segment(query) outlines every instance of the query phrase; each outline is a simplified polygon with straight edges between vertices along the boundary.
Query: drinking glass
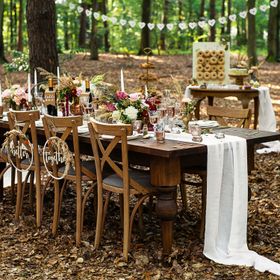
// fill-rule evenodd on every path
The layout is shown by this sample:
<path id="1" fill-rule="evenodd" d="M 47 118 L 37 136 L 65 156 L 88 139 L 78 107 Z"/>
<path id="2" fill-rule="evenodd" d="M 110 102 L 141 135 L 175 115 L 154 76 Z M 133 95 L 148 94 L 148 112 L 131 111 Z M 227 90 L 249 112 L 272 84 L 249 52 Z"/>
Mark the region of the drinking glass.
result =
<path id="1" fill-rule="evenodd" d="M 35 104 L 39 111 L 41 115 L 44 114 L 45 111 L 44 108 L 43 96 L 43 92 L 39 91 L 38 91 L 35 96 Z"/>
<path id="2" fill-rule="evenodd" d="M 149 113 L 149 118 L 150 122 L 153 126 L 153 130 L 155 133 L 155 125 L 158 123 L 159 119 L 159 112 L 156 110 L 150 110 Z"/>

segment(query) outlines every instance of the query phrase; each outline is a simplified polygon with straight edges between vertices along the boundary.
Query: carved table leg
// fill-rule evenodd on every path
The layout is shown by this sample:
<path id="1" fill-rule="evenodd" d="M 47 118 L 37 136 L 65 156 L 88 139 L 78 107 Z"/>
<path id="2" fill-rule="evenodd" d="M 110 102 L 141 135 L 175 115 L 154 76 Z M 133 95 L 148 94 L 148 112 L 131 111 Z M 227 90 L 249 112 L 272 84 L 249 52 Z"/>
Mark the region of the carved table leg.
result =
<path id="1" fill-rule="evenodd" d="M 163 256 L 170 255 L 172 251 L 173 235 L 173 225 L 176 218 L 177 211 L 177 207 L 176 200 L 173 198 L 175 197 L 174 192 L 176 192 L 177 187 L 172 187 L 174 188 L 166 187 L 167 188 L 162 187 L 164 188 L 159 188 L 160 192 L 158 196 L 158 198 L 156 208 L 156 212 L 158 216 L 160 219 L 162 235 L 163 252 Z"/>
<path id="2" fill-rule="evenodd" d="M 157 214 L 160 219 L 162 234 L 163 251 L 163 255 L 165 256 L 170 254 L 172 250 L 173 234 L 173 224 L 176 217 L 177 211 L 176 197 L 175 193 L 177 186 L 181 180 L 181 175 L 180 158 L 166 158 L 156 157 L 151 160 L 151 181 L 152 185 L 158 187 L 158 198 L 157 202 L 156 209 Z"/>
<path id="3" fill-rule="evenodd" d="M 254 100 L 254 129 L 257 129 L 258 122 L 259 112 L 259 97 L 255 97 Z"/>

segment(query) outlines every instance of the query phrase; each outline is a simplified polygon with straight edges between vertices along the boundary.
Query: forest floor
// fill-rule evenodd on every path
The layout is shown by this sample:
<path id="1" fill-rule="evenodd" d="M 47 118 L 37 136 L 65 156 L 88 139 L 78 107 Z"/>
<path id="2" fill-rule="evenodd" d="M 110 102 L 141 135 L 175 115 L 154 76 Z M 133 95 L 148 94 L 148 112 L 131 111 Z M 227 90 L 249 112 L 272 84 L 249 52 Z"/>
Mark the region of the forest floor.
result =
<path id="1" fill-rule="evenodd" d="M 66 190 L 57 237 L 52 237 L 50 228 L 52 219 L 53 195 L 52 189 L 47 189 L 44 202 L 43 225 L 39 230 L 35 228 L 34 210 L 30 207 L 27 195 L 24 201 L 23 217 L 17 225 L 14 221 L 14 201 L 12 201 L 10 188 L 6 188 L 4 192 L 4 202 L 0 204 L 0 279 L 155 279 L 217 279 L 221 280 L 254 279 L 280 279 L 269 273 L 260 273 L 252 268 L 220 265 L 209 260 L 203 256 L 203 241 L 199 239 L 198 234 L 201 204 L 201 188 L 191 188 L 187 188 L 188 208 L 186 213 L 182 212 L 180 197 L 178 201 L 179 212 L 174 227 L 174 242 L 172 255 L 163 262 L 161 258 L 161 241 L 159 221 L 153 213 L 151 218 L 145 214 L 145 235 L 142 240 L 136 232 L 132 235 L 132 244 L 129 263 L 125 263 L 121 257 L 122 245 L 118 203 L 116 199 L 110 206 L 102 244 L 99 250 L 95 251 L 93 247 L 95 228 L 91 201 L 87 206 L 86 217 L 82 244 L 78 249 L 75 245 L 75 192 L 70 188 Z M 272 152 L 271 154 L 256 154 L 256 168 L 249 177 L 249 182 L 252 192 L 252 197 L 249 203 L 248 228 L 248 247 L 280 264 L 280 155 Z M 136 56 L 110 55 L 103 54 L 97 62 L 89 60 L 89 56 L 81 55 L 76 55 L 72 57 L 64 57 L 62 64 L 62 71 L 66 70 L 75 75 L 81 73 L 91 76 L 97 74 L 106 73 L 105 81 L 118 84 L 119 80 L 120 69 L 124 68 L 125 87 L 128 92 L 135 91 L 141 87 L 138 77 L 142 72 L 138 64 L 145 62 L 145 58 Z M 171 75 L 186 85 L 191 77 L 191 58 L 184 56 L 155 56 L 150 59 L 156 65 L 154 71 L 160 78 L 156 85 L 159 90 L 170 89 L 172 82 Z M 261 85 L 270 86 L 270 92 L 277 119 L 278 131 L 280 126 L 280 64 L 265 63 L 260 72 Z M 13 83 L 22 82 L 26 79 L 24 74 L 13 73 L 7 76 Z M 228 106 L 234 106 L 240 102 L 231 99 L 217 101 L 224 102 Z M 0 74 L 3 75 L 3 68 L 0 68 Z M 144 214 L 149 211 L 144 207 Z"/>

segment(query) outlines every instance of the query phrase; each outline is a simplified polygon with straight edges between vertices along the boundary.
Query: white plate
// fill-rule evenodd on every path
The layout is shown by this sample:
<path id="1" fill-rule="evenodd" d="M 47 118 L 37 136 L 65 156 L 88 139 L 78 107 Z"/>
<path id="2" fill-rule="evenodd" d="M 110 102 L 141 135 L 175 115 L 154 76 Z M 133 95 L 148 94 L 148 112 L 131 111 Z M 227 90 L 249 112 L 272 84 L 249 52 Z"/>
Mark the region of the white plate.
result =
<path id="1" fill-rule="evenodd" d="M 142 135 L 143 134 L 138 134 L 138 133 L 134 131 L 132 135 L 127 136 L 127 140 L 131 140 L 136 139 Z M 115 136 L 109 135 L 101 135 L 102 140 L 103 139 L 112 140 L 114 137 Z"/>
<path id="2" fill-rule="evenodd" d="M 216 121 L 208 120 L 200 120 L 196 121 L 191 121 L 190 124 L 192 124 L 197 123 L 201 128 L 205 128 L 218 127 L 219 125 L 220 124 Z"/>
<path id="3" fill-rule="evenodd" d="M 36 127 L 43 127 L 43 122 L 40 120 L 35 122 Z"/>
<path id="4" fill-rule="evenodd" d="M 84 126 L 79 126 L 78 129 L 78 133 L 85 133 L 89 132 L 88 127 L 87 125 L 82 125 Z"/>

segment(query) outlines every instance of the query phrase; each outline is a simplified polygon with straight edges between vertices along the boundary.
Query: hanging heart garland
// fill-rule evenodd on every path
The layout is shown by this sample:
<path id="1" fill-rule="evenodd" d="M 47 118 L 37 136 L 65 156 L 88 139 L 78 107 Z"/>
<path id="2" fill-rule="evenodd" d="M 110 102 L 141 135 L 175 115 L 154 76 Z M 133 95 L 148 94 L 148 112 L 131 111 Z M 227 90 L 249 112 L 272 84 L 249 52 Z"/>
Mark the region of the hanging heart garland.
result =
<path id="1" fill-rule="evenodd" d="M 236 21 L 236 15 L 234 14 L 230 15 L 229 16 L 230 21 L 233 21 L 231 22 Z"/>
<path id="2" fill-rule="evenodd" d="M 154 29 L 155 25 L 156 24 L 151 23 L 147 23 L 149 24 L 147 25 L 150 30 Z"/>
<path id="3" fill-rule="evenodd" d="M 227 21 L 228 20 L 224 17 L 222 17 L 218 19 L 220 20 L 218 21 L 222 24 L 225 24 Z"/>
<path id="4" fill-rule="evenodd" d="M 184 22 L 163 24 L 163 23 L 154 24 L 152 23 L 137 22 L 133 20 L 128 21 L 124 19 L 119 20 L 119 24 L 124 27 L 128 23 L 130 27 L 134 28 L 137 24 L 142 30 L 147 24 L 149 30 L 153 30 L 156 26 L 160 31 L 166 27 L 170 31 L 174 29 L 174 26 L 178 24 L 178 26 L 181 30 L 185 30 L 188 26 L 191 30 L 198 26 L 203 29 L 208 25 L 212 27 L 217 23 L 217 21 L 221 24 L 226 24 L 228 20 L 232 21 L 233 22 L 237 20 L 237 14 L 228 15 L 228 19 L 225 17 L 221 17 L 217 19 L 202 20 L 202 21 L 186 23 Z M 262 12 L 266 12 L 270 7 L 278 7 L 278 0 L 274 0 L 270 2 L 270 6 L 268 5 L 260 5 L 259 8 L 254 7 L 248 10 L 250 11 L 243 11 L 238 13 L 239 16 L 244 19 L 247 17 L 248 13 L 254 16 L 257 14 L 258 10 Z M 96 20 L 102 19 L 103 22 L 110 20 L 114 24 L 118 24 L 118 19 L 115 17 L 108 17 L 107 15 L 101 14 L 98 12 L 94 12 L 93 15 Z M 81 6 L 78 6 L 70 2 L 69 7 L 72 10 L 78 9 L 76 10 L 80 13 L 85 12 L 86 16 L 91 16 L 93 12 L 89 9 L 85 9 Z"/>
<path id="5" fill-rule="evenodd" d="M 275 1 L 271 1 L 270 4 L 272 7 L 277 7 L 278 5 L 278 0 L 273 0 Z"/>
<path id="6" fill-rule="evenodd" d="M 77 8 L 77 10 L 80 14 L 81 13 L 84 11 L 84 8 L 80 6 Z"/>
<path id="7" fill-rule="evenodd" d="M 190 28 L 193 29 L 197 26 L 197 23 L 193 22 L 190 22 L 189 25 Z"/>
<path id="8" fill-rule="evenodd" d="M 265 5 L 261 5 L 259 8 L 262 12 L 266 12 L 269 7 L 270 6 Z"/>
<path id="9" fill-rule="evenodd" d="M 257 11 L 257 8 L 253 8 L 249 10 L 249 13 L 253 15 L 256 15 Z"/>
<path id="10" fill-rule="evenodd" d="M 122 19 L 121 18 L 120 23 L 122 26 L 126 25 L 127 21 L 128 20 Z"/>
<path id="11" fill-rule="evenodd" d="M 245 19 L 247 15 L 247 11 L 242 11 L 244 12 L 240 12 L 239 15 L 241 18 Z"/>
<path id="12" fill-rule="evenodd" d="M 101 15 L 97 12 L 93 12 L 95 13 L 93 14 L 95 19 L 98 20 L 100 16 Z"/>
<path id="13" fill-rule="evenodd" d="M 112 17 L 110 18 L 109 18 L 113 24 L 116 24 L 117 22 L 117 18 L 116 17 Z"/>
<path id="14" fill-rule="evenodd" d="M 204 21 L 199 21 L 198 24 L 199 27 L 203 29 L 206 25 L 206 22 Z"/>
<path id="15" fill-rule="evenodd" d="M 187 27 L 186 23 L 182 22 L 181 21 L 178 25 L 181 30 L 185 30 Z"/>
<path id="16" fill-rule="evenodd" d="M 158 25 L 157 23 L 157 27 L 160 31 L 163 30 L 163 29 L 165 25 L 163 23 L 159 23 Z"/>
<path id="17" fill-rule="evenodd" d="M 141 29 L 143 29 L 146 25 L 147 24 L 143 22 L 139 22 L 139 24 L 138 24 Z"/>
<path id="18" fill-rule="evenodd" d="M 133 29 L 136 25 L 136 22 L 134 20 L 130 20 L 129 23 L 129 24 Z"/>
<path id="19" fill-rule="evenodd" d="M 216 21 L 215 19 L 210 19 L 212 20 L 208 20 L 208 24 L 212 27 L 215 25 Z"/>
<path id="20" fill-rule="evenodd" d="M 108 16 L 104 15 L 101 16 L 103 22 L 107 21 L 108 20 Z"/>
<path id="21" fill-rule="evenodd" d="M 174 25 L 175 24 L 169 23 L 166 25 L 167 29 L 171 31 L 173 29 Z"/>

